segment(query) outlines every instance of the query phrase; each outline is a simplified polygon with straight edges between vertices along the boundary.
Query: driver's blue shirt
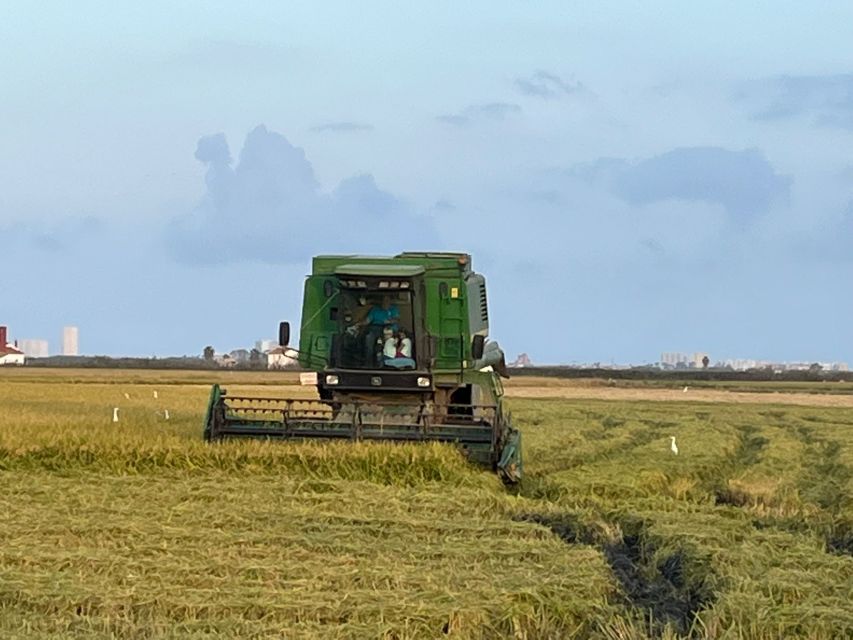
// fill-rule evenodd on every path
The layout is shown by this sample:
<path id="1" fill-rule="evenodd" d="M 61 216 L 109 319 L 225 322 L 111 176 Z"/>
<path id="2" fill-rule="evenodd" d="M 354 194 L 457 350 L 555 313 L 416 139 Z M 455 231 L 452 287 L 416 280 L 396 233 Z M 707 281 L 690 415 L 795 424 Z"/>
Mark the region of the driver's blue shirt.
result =
<path id="1" fill-rule="evenodd" d="M 391 305 L 387 310 L 379 306 L 372 307 L 368 313 L 367 318 L 369 324 L 377 326 L 384 326 L 388 324 L 393 327 L 396 327 L 396 322 L 391 323 L 392 320 L 398 320 L 400 316 L 398 308 L 394 305 Z"/>

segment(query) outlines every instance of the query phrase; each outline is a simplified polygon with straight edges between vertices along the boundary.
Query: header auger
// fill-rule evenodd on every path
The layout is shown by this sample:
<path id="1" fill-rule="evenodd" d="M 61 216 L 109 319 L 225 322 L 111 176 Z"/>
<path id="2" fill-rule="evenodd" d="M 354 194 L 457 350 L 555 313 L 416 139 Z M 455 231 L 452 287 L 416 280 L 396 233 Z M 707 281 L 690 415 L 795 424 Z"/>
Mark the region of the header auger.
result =
<path id="1" fill-rule="evenodd" d="M 457 444 L 470 460 L 492 467 L 508 484 L 518 482 L 522 475 L 521 436 L 503 407 L 501 375 L 506 373 L 503 353 L 495 342 L 488 342 L 488 310 L 484 277 L 471 270 L 470 255 L 458 253 L 403 253 L 393 257 L 317 256 L 305 284 L 298 356 L 302 368 L 316 372 L 317 400 L 231 396 L 217 385 L 212 388 L 205 424 L 205 438 L 246 437 L 294 439 L 380 440 L 406 442 L 433 441 Z M 287 346 L 290 336 L 289 323 L 282 322 L 279 333 L 279 344 Z"/>

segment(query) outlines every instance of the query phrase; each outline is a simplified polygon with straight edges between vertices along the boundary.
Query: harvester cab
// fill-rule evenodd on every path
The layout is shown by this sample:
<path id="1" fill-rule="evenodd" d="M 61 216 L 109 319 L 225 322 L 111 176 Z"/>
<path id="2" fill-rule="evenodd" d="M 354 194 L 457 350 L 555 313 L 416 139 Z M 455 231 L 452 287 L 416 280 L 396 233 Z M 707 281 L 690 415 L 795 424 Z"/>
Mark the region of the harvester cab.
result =
<path id="1" fill-rule="evenodd" d="M 240 436 L 294 439 L 330 439 L 449 442 L 457 444 L 471 460 L 492 467 L 507 483 L 519 482 L 522 473 L 521 436 L 503 407 L 501 375 L 506 375 L 504 355 L 497 343 L 488 341 L 488 310 L 485 279 L 471 269 L 470 255 L 453 253 L 403 253 L 393 257 L 315 256 L 311 274 L 306 278 L 297 358 L 302 368 L 316 373 L 317 400 L 231 396 L 218 386 L 213 386 L 205 424 L 205 437 L 209 440 Z M 279 343 L 286 347 L 290 340 L 290 325 L 284 321 L 280 326 Z"/>

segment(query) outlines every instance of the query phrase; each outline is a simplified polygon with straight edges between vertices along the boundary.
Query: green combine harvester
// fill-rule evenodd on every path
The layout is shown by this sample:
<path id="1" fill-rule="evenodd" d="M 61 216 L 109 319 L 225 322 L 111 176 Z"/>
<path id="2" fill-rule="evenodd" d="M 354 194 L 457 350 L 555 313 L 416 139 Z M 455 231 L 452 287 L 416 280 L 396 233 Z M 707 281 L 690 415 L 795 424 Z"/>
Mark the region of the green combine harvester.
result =
<path id="1" fill-rule="evenodd" d="M 507 483 L 517 483 L 522 477 L 521 436 L 503 407 L 500 375 L 506 376 L 504 355 L 497 343 L 488 341 L 488 312 L 485 278 L 472 270 L 469 254 L 408 252 L 391 257 L 315 256 L 312 271 L 305 284 L 298 354 L 301 368 L 315 372 L 318 400 L 231 396 L 216 384 L 212 389 L 203 432 L 208 441 L 237 437 L 415 442 L 428 441 L 455 443 L 469 459 L 493 468 Z M 290 337 L 290 324 L 280 323 L 279 343 L 287 347 Z"/>

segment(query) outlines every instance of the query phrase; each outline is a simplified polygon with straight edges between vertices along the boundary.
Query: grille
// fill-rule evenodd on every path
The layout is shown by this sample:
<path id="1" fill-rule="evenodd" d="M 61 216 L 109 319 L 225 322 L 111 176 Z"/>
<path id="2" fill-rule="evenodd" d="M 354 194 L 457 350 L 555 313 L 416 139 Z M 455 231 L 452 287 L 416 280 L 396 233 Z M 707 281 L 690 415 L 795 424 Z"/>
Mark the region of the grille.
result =
<path id="1" fill-rule="evenodd" d="M 481 318 L 484 323 L 488 323 L 488 309 L 486 291 L 485 283 L 480 283 L 479 288 L 479 298 L 480 310 Z"/>

